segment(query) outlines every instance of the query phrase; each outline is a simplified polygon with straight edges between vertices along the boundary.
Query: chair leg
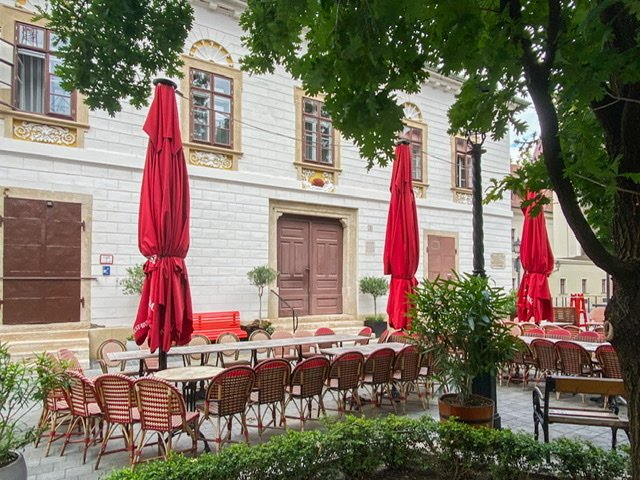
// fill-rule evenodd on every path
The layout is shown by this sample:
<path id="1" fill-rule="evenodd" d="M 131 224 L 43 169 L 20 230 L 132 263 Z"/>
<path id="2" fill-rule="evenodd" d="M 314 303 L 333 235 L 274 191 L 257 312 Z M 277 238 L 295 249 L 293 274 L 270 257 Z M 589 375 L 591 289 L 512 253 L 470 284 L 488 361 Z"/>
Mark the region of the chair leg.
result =
<path id="1" fill-rule="evenodd" d="M 63 456 L 67 445 L 69 443 L 70 439 L 73 429 L 77 424 L 80 419 L 80 417 L 74 417 L 72 421 L 70 423 L 66 433 L 65 434 L 65 439 L 59 456 Z"/>

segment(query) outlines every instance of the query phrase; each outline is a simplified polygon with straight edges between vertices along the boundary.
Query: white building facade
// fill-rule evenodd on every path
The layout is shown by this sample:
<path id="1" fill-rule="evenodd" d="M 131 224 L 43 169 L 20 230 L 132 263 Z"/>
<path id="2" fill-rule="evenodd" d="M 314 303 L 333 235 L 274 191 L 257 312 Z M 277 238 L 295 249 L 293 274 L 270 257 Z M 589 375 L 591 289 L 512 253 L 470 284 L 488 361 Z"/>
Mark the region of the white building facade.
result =
<path id="1" fill-rule="evenodd" d="M 184 78 L 179 80 L 181 123 L 191 187 L 191 245 L 187 258 L 194 311 L 240 310 L 243 321 L 258 317 L 258 296 L 245 274 L 256 265 L 268 264 L 281 272 L 276 288 L 309 322 L 350 324 L 373 311 L 372 299 L 358 293 L 358 280 L 364 275 L 381 275 L 391 167 L 367 169 L 356 148 L 336 131 L 322 110 L 322 98 L 307 97 L 299 84 L 279 68 L 274 75 L 252 76 L 238 69 L 244 54 L 238 18 L 243 2 L 193 2 L 196 20 L 184 50 Z M 16 340 L 15 334 L 43 330 L 90 330 L 92 326 L 131 327 L 138 298 L 124 295 L 120 285 L 127 267 L 144 262 L 137 245 L 138 201 L 147 140 L 142 128 L 147 112 L 126 105 L 113 119 L 104 112 L 89 112 L 78 95 L 60 91 L 50 66 L 56 61 L 45 27 L 33 23 L 30 3 L 0 0 L 0 185 L 2 189 L 0 243 L 1 296 L 0 338 Z M 446 112 L 453 102 L 460 83 L 434 74 L 417 94 L 398 96 L 407 116 L 405 134 L 412 146 L 422 255 L 417 278 L 472 269 L 472 229 L 470 177 L 470 158 L 464 154 L 464 143 L 449 135 Z M 486 273 L 499 285 L 511 287 L 511 206 L 508 198 L 484 207 Z M 483 161 L 483 184 L 509 173 L 509 141 L 487 139 Z M 274 295 L 269 295 L 268 317 L 287 326 L 287 316 Z"/>

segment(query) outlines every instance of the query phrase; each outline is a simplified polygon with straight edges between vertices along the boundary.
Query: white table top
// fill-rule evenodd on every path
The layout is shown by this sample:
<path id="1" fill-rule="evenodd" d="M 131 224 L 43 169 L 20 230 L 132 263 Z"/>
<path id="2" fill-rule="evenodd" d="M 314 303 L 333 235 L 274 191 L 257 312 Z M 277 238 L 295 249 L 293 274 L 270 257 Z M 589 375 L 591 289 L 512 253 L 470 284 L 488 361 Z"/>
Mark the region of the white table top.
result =
<path id="1" fill-rule="evenodd" d="M 194 382 L 213 378 L 224 370 L 224 368 L 211 366 L 189 366 L 183 367 L 170 368 L 155 372 L 152 376 L 163 379 L 170 382 Z"/>
<path id="2" fill-rule="evenodd" d="M 321 353 L 332 356 L 339 355 L 348 352 L 356 351 L 360 352 L 365 356 L 367 356 L 374 352 L 383 348 L 390 348 L 397 352 L 404 348 L 408 344 L 396 342 L 391 342 L 385 343 L 378 344 L 378 343 L 363 345 L 356 345 L 341 347 L 336 347 L 321 349 Z"/>
<path id="3" fill-rule="evenodd" d="M 167 352 L 168 356 L 201 354 L 240 351 L 246 351 L 269 348 L 286 347 L 290 347 L 304 345 L 311 345 L 319 343 L 336 343 L 367 339 L 369 337 L 352 334 L 336 334 L 334 335 L 328 335 L 305 337 L 296 337 L 275 339 L 254 341 L 245 341 L 230 343 L 219 344 L 215 343 L 211 344 L 173 347 Z M 157 357 L 157 352 L 151 353 L 147 350 L 132 350 L 134 351 L 116 352 L 112 352 L 107 354 L 108 359 L 113 361 L 132 360 L 138 360 Z"/>

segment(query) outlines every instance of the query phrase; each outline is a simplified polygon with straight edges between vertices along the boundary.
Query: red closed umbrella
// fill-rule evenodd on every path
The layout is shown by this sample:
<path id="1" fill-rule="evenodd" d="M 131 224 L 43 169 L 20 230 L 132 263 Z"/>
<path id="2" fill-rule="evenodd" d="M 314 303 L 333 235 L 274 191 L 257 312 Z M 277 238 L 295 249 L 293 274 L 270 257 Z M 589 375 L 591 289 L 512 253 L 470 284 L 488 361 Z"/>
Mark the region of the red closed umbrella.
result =
<path id="1" fill-rule="evenodd" d="M 185 262 L 185 258 L 189 248 L 189 227 L 190 201 L 188 175 L 182 145 L 175 93 L 175 84 L 169 81 L 157 81 L 154 97 L 143 129 L 149 137 L 141 190 L 138 231 L 139 251 L 148 259 L 144 266 L 145 278 L 139 307 L 134 326 L 134 337 L 139 346 L 147 339 L 151 352 L 160 349 L 160 368 L 166 367 L 166 356 L 162 355 L 174 344 L 183 345 L 189 343 L 193 329 L 193 319 L 190 290 Z"/>
<path id="2" fill-rule="evenodd" d="M 389 318 L 389 324 L 394 328 L 398 329 L 407 327 L 408 321 L 407 313 L 411 306 L 406 297 L 407 293 L 412 292 L 417 283 L 415 276 L 419 261 L 419 236 L 416 205 L 412 182 L 410 149 L 408 143 L 401 142 L 396 148 L 390 187 L 391 194 L 387 224 L 384 253 L 384 273 L 391 275 L 390 289 L 387 306 L 387 311 Z"/>
<path id="3" fill-rule="evenodd" d="M 554 268 L 554 258 L 548 237 L 544 215 L 542 211 L 535 217 L 531 217 L 531 210 L 536 206 L 532 203 L 524 209 L 524 219 L 520 252 L 520 257 L 524 273 L 518 292 L 518 317 L 520 321 L 528 321 L 532 316 L 537 324 L 542 320 L 553 321 L 553 313 L 552 300 L 548 282 L 548 278 Z M 536 193 L 529 192 L 526 200 L 532 200 L 536 198 Z"/>

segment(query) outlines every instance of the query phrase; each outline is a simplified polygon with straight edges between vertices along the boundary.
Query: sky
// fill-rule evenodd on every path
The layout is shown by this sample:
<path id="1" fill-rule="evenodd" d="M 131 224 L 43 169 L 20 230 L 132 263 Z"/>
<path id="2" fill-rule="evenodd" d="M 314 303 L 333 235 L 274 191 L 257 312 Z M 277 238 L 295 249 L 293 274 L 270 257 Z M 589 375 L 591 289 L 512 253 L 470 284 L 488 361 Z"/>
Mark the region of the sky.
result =
<path id="1" fill-rule="evenodd" d="M 510 150 L 510 155 L 512 163 L 516 162 L 519 157 L 518 147 L 516 143 L 518 139 L 530 137 L 534 132 L 539 135 L 540 129 L 538 122 L 537 115 L 530 99 L 525 99 L 530 103 L 529 107 L 521 114 L 521 119 L 527 122 L 528 126 L 527 132 L 524 135 L 518 136 L 511 128 L 510 133 L 510 139 L 511 143 Z"/>

